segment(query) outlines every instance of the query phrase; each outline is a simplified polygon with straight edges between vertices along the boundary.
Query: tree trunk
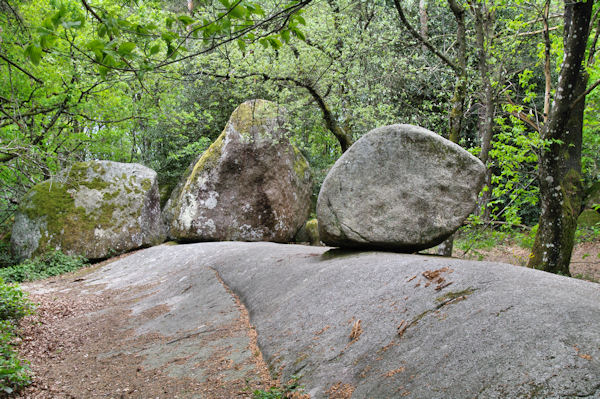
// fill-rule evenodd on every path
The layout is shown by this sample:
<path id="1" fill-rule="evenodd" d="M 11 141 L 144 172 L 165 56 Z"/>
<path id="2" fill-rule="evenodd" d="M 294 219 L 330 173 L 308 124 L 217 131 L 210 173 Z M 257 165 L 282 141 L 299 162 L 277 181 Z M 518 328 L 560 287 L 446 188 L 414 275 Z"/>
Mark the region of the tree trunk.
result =
<path id="1" fill-rule="evenodd" d="M 477 48 L 478 67 L 483 89 L 480 97 L 481 107 L 479 113 L 479 125 L 481 149 L 479 158 L 482 162 L 487 167 L 493 134 L 494 119 L 496 108 L 496 102 L 495 93 L 491 81 L 488 60 L 488 54 L 486 50 L 486 39 L 489 40 L 490 32 L 490 20 L 484 3 L 476 2 L 470 3 L 475 17 L 476 44 Z M 487 187 L 482 193 L 479 204 L 480 214 L 483 220 L 489 220 L 490 216 L 489 210 L 487 206 L 491 198 L 491 173 L 488 169 L 486 172 L 485 185 Z"/>
<path id="2" fill-rule="evenodd" d="M 428 10 L 427 12 L 428 4 L 428 0 L 419 0 L 419 11 L 420 33 L 422 37 L 428 40 Z M 422 43 L 422 50 L 427 52 L 427 47 Z"/>
<path id="3" fill-rule="evenodd" d="M 585 94 L 588 76 L 582 66 L 586 48 L 593 1 L 575 2 L 565 1 L 565 9 L 564 50 L 565 54 L 558 81 L 555 98 L 551 108 L 549 117 L 543 131 L 543 138 L 550 141 L 549 147 L 541 152 L 539 160 L 539 175 L 541 212 L 538 229 L 528 266 L 550 272 L 569 275 L 569 265 L 573 247 L 578 215 L 583 195 L 581 168 L 581 160 L 583 113 L 585 106 L 585 97 L 575 104 L 574 100 Z"/>
<path id="4" fill-rule="evenodd" d="M 466 50 L 466 31 L 464 17 L 465 9 L 455 0 L 448 0 L 448 3 L 457 23 L 457 38 L 458 48 L 456 78 L 456 82 L 453 97 L 451 101 L 451 108 L 448 119 L 449 129 L 448 139 L 453 142 L 458 144 L 462 130 L 462 125 L 464 118 L 464 105 L 466 100 L 467 90 Z M 437 255 L 449 257 L 452 256 L 454 235 L 453 235 L 437 247 Z"/>

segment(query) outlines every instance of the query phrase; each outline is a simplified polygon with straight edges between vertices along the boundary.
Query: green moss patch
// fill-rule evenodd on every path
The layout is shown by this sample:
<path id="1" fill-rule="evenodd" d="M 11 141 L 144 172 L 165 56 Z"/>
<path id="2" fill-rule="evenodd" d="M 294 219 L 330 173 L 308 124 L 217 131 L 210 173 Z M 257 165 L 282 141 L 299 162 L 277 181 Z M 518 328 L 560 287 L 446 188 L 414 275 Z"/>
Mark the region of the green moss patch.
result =
<path id="1" fill-rule="evenodd" d="M 226 132 L 224 131 L 203 154 L 193 167 L 191 173 L 187 179 L 185 187 L 182 191 L 185 192 L 187 186 L 194 182 L 198 173 L 205 170 L 208 170 L 216 166 L 221 156 L 224 145 L 225 138 Z"/>
<path id="2" fill-rule="evenodd" d="M 301 179 L 304 179 L 306 173 L 309 169 L 309 165 L 307 161 L 296 146 L 292 145 L 294 153 L 294 163 L 293 167 L 296 175 Z"/>
<path id="3" fill-rule="evenodd" d="M 451 291 L 437 298 L 436 297 L 436 302 L 441 303 L 447 303 L 448 301 L 452 301 L 462 297 L 465 297 L 474 293 L 476 289 L 471 288 L 467 288 L 467 289 L 460 291 Z"/>
<path id="4" fill-rule="evenodd" d="M 230 123 L 232 123 L 234 128 L 241 134 L 249 133 L 253 127 L 263 127 L 267 121 L 279 117 L 281 113 L 280 107 L 276 104 L 265 100 L 256 100 L 243 103 L 233 112 L 230 118 Z"/>

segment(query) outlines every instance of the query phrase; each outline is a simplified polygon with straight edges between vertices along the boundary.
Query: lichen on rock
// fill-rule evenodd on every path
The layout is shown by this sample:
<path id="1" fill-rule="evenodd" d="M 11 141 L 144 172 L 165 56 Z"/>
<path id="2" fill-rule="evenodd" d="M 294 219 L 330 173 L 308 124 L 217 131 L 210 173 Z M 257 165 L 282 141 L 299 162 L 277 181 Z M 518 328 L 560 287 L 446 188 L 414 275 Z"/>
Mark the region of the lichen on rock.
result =
<path id="1" fill-rule="evenodd" d="M 11 238 L 11 246 L 14 253 L 21 259 L 30 257 L 50 250 L 59 249 L 66 253 L 86 256 L 90 259 L 98 259 L 135 248 L 157 244 L 164 240 L 164 227 L 161 220 L 156 173 L 150 169 L 138 164 L 128 164 L 106 161 L 79 162 L 62 171 L 53 178 L 35 185 L 22 200 L 15 221 Z"/>

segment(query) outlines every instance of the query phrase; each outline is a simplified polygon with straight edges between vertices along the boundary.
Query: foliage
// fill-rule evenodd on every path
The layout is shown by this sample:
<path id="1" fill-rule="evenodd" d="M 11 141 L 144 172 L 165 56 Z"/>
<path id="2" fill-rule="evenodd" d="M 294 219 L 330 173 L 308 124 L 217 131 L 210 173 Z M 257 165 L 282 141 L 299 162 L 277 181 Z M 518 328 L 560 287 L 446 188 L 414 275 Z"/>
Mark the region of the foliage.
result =
<path id="1" fill-rule="evenodd" d="M 536 223 L 539 213 L 536 208 L 539 191 L 537 181 L 537 152 L 543 144 L 538 132 L 526 129 L 525 125 L 512 115 L 507 118 L 497 117 L 496 122 L 498 129 L 490 153 L 490 167 L 494 172 L 491 179 L 492 187 L 492 200 L 487 204 L 494 219 L 517 225 L 524 223 L 531 225 Z M 505 108 L 519 112 L 523 110 L 506 104 Z"/>
<path id="2" fill-rule="evenodd" d="M 282 399 L 296 397 L 300 397 L 303 391 L 302 387 L 298 385 L 299 376 L 293 376 L 288 383 L 281 387 L 271 387 L 267 390 L 255 390 L 253 393 L 253 399 Z"/>
<path id="3" fill-rule="evenodd" d="M 33 312 L 33 305 L 29 302 L 26 296 L 18 286 L 6 284 L 2 278 L 0 278 L 0 390 L 9 394 L 30 383 L 27 364 L 19 359 L 15 350 L 13 343 L 16 336 L 16 326 L 19 320 Z"/>
<path id="4" fill-rule="evenodd" d="M 597 242 L 600 238 L 600 223 L 596 223 L 595 225 L 589 226 L 579 226 L 575 234 L 575 238 L 576 242 Z"/>
<path id="5" fill-rule="evenodd" d="M 0 278 L 0 320 L 9 320 L 15 322 L 30 314 L 32 310 L 31 305 L 27 300 L 25 293 L 16 285 L 12 285 L 5 283 L 4 279 Z"/>
<path id="6" fill-rule="evenodd" d="M 499 228 L 492 228 L 490 223 L 486 224 L 472 222 L 462 227 L 458 232 L 456 236 L 455 243 L 456 247 L 465 253 L 472 253 L 479 256 L 483 260 L 483 254 L 479 251 L 485 251 L 504 244 L 511 245 L 515 244 L 524 249 L 531 249 L 534 241 L 537 230 L 537 225 L 530 229 L 520 229 L 510 225 L 505 225 Z"/>
<path id="7" fill-rule="evenodd" d="M 18 263 L 18 260 L 11 254 L 10 247 L 10 243 L 6 241 L 0 241 L 0 269 L 5 267 L 12 266 Z"/>
<path id="8" fill-rule="evenodd" d="M 20 264 L 0 269 L 0 277 L 6 281 L 11 282 L 18 282 L 38 280 L 77 270 L 87 265 L 87 261 L 83 257 L 66 255 L 59 251 L 53 251 L 32 259 L 26 260 Z"/>

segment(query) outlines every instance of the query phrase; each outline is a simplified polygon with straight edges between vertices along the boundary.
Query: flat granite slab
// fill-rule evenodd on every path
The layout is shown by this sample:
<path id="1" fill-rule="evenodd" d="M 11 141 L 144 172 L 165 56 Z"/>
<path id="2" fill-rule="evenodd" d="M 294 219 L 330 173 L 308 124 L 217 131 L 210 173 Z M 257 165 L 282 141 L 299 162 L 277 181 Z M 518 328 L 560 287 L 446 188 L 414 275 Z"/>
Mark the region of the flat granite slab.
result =
<path id="1" fill-rule="evenodd" d="M 343 251 L 329 248 L 265 243 L 219 242 L 155 247 L 140 251 L 106 266 L 86 277 L 89 288 L 101 283 L 105 289 L 128 290 L 148 286 L 131 307 L 134 314 L 166 305 L 169 309 L 135 327 L 139 334 L 157 333 L 170 338 L 149 346 L 142 354 L 144 364 L 165 367 L 170 375 L 203 379 L 202 360 L 223 347 L 229 348 L 228 358 L 233 364 L 230 378 L 249 378 L 256 373 L 249 361 L 248 343 L 243 336 L 202 341 L 202 333 L 240 317 L 230 290 L 242 300 L 258 333 L 258 344 L 272 372 L 281 374 L 282 382 L 296 375 L 312 398 L 342 397 L 363 398 L 551 398 L 600 397 L 600 285 L 506 264 L 469 261 L 441 257 L 380 252 Z"/>

